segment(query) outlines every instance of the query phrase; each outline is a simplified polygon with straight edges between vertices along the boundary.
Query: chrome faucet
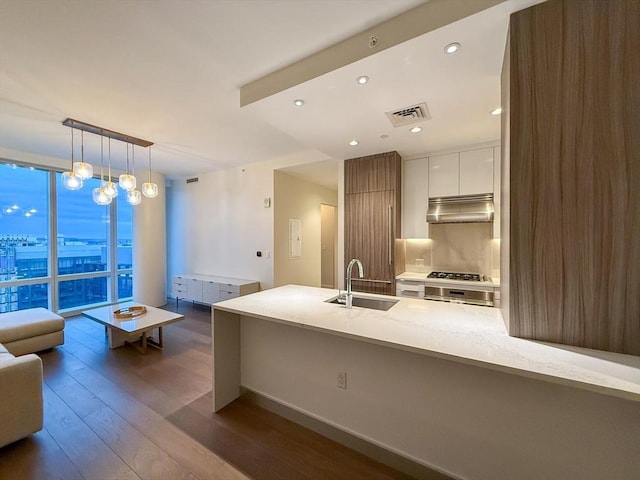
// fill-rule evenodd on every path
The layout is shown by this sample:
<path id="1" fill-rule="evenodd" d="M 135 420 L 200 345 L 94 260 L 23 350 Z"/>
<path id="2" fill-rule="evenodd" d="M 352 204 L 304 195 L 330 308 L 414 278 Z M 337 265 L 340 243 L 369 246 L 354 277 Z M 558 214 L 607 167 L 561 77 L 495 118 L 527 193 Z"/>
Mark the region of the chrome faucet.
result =
<path id="1" fill-rule="evenodd" d="M 346 270 L 346 289 L 347 289 L 345 298 L 346 300 L 346 308 L 352 308 L 352 304 L 353 298 L 351 282 L 352 273 L 351 273 L 353 265 L 356 264 L 358 265 L 359 275 L 360 278 L 363 278 L 363 265 L 359 259 L 353 258 L 349 263 Z"/>

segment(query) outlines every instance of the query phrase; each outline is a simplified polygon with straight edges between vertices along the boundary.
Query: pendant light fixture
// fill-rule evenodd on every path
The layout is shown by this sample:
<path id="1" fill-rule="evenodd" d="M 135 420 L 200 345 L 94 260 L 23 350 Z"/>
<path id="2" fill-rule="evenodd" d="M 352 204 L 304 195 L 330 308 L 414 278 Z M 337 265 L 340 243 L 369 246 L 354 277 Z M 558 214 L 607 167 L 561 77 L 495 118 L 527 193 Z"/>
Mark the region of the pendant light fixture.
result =
<path id="1" fill-rule="evenodd" d="M 106 195 L 108 195 L 112 199 L 118 196 L 118 192 L 117 185 L 112 181 L 111 170 L 111 137 L 108 140 L 108 176 L 107 180 L 102 182 L 103 187 Z"/>
<path id="2" fill-rule="evenodd" d="M 142 193 L 136 189 L 135 166 L 135 146 L 147 148 L 154 144 L 152 142 L 70 118 L 66 118 L 62 124 L 71 128 L 71 170 L 62 174 L 62 182 L 66 189 L 76 190 L 82 187 L 84 178 L 91 178 L 93 174 L 93 167 L 88 163 L 84 162 L 84 140 L 82 136 L 82 161 L 75 163 L 74 158 L 74 147 L 73 130 L 78 128 L 82 132 L 86 131 L 101 136 L 100 186 L 92 190 L 93 200 L 100 205 L 108 205 L 118 194 L 117 186 L 126 191 L 126 201 L 131 205 L 137 205 L 141 203 Z M 117 184 L 112 181 L 111 170 L 111 138 L 125 143 L 126 149 L 126 173 L 119 175 Z M 150 198 L 158 196 L 158 185 L 151 181 L 151 157 L 149 149 L 149 166 L 148 181 L 143 184 L 144 195 Z M 108 137 L 108 177 L 104 179 L 104 137 Z M 129 145 L 131 145 L 131 171 L 129 165 Z"/>
<path id="3" fill-rule="evenodd" d="M 133 182 L 134 186 L 131 190 L 127 191 L 126 200 L 130 205 L 137 205 L 141 203 L 141 195 L 140 191 L 136 190 L 135 187 L 136 182 L 135 175 L 135 145 L 132 144 L 132 166 L 131 175 L 133 178 Z"/>
<path id="4" fill-rule="evenodd" d="M 126 200 L 128 204 L 135 206 L 135 205 L 139 205 L 141 202 L 142 196 L 139 190 L 131 190 L 126 193 Z"/>
<path id="5" fill-rule="evenodd" d="M 74 171 L 74 149 L 73 132 L 73 128 L 71 128 L 71 170 L 63 173 L 61 179 L 63 185 L 66 189 L 71 190 L 79 190 L 83 185 L 83 181 L 81 177 L 77 175 Z"/>
<path id="6" fill-rule="evenodd" d="M 151 158 L 150 147 L 148 147 L 148 154 L 149 158 L 148 165 L 148 182 L 143 183 L 142 188 L 142 192 L 144 196 L 149 198 L 153 198 L 157 197 L 158 193 L 158 184 L 151 182 Z"/>
<path id="7" fill-rule="evenodd" d="M 92 165 L 84 161 L 84 131 L 81 130 L 81 162 L 76 162 L 73 168 L 74 173 L 84 180 L 91 178 L 93 175 L 93 169 Z"/>
<path id="8" fill-rule="evenodd" d="M 126 146 L 127 150 L 127 168 L 126 173 L 119 175 L 119 185 L 123 190 L 128 191 L 134 190 L 136 186 L 136 179 L 134 175 L 129 174 L 129 145 L 127 142 Z"/>
<path id="9" fill-rule="evenodd" d="M 103 169 L 103 137 L 101 137 L 101 154 L 100 177 L 100 186 L 93 189 L 92 194 L 93 199 L 96 204 L 101 205 L 109 205 L 113 199 L 106 193 L 104 186 Z"/>

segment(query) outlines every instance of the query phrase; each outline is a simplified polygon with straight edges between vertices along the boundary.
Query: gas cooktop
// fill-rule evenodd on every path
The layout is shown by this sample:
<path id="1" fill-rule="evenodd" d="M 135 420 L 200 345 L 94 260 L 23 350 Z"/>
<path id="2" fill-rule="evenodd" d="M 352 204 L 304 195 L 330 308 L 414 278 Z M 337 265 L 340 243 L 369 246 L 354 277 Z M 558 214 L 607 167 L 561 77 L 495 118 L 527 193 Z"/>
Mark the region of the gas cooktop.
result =
<path id="1" fill-rule="evenodd" d="M 426 278 L 439 279 L 455 280 L 474 281 L 481 281 L 484 279 L 478 274 L 467 273 L 449 272 L 440 272 L 432 271 Z"/>

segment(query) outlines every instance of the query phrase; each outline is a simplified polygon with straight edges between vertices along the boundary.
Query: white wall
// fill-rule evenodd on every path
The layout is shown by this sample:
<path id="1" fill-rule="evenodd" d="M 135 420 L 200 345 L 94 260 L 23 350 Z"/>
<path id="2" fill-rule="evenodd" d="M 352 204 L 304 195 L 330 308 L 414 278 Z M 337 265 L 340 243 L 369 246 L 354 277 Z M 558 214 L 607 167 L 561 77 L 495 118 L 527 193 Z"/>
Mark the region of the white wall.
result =
<path id="1" fill-rule="evenodd" d="M 638 444 L 640 432 L 640 403 L 478 367 L 242 316 L 241 337 L 241 373 L 242 385 L 265 396 L 425 465 L 448 473 L 457 478 L 479 480 L 602 479 L 635 480 L 640 467 Z M 337 372 L 347 372 L 347 390 L 336 388 Z"/>
<path id="2" fill-rule="evenodd" d="M 326 156 L 317 152 L 310 151 L 275 160 L 201 174 L 197 183 L 186 184 L 185 179 L 173 180 L 167 191 L 168 265 L 168 282 L 174 274 L 195 273 L 233 277 L 260 281 L 262 289 L 273 287 L 273 242 L 274 236 L 273 223 L 274 219 L 273 208 L 263 208 L 264 198 L 274 198 L 274 186 L 273 173 L 275 169 L 306 163 L 325 160 Z M 262 257 L 257 257 L 256 251 L 262 251 Z"/>
<path id="3" fill-rule="evenodd" d="M 159 194 L 156 198 L 150 199 L 143 196 L 142 202 L 133 208 L 133 301 L 152 306 L 157 307 L 167 304 L 167 291 L 165 279 L 167 270 L 166 265 L 166 199 L 165 176 L 153 171 L 151 180 L 158 185 Z M 139 174 L 138 180 L 141 184 L 142 179 Z"/>
<path id="4" fill-rule="evenodd" d="M 337 206 L 337 192 L 313 183 L 308 182 L 282 172 L 274 171 L 274 246 L 273 250 L 274 268 L 274 286 L 293 284 L 321 287 L 321 203 Z M 289 219 L 296 219 L 301 220 L 302 230 L 302 246 L 301 257 L 289 258 Z"/>

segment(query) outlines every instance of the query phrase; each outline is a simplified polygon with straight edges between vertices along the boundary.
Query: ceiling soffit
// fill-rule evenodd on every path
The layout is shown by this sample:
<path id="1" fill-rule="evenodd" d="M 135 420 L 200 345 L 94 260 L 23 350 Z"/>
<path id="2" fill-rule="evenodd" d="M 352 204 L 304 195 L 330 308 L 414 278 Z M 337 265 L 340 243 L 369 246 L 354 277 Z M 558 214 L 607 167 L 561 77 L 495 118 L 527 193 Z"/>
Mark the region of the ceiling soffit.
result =
<path id="1" fill-rule="evenodd" d="M 419 36 L 472 15 L 503 2 L 506 0 L 430 0 L 425 3 L 372 27 L 292 64 L 244 85 L 240 89 L 240 107 L 244 106 L 265 98 L 307 81 L 335 70 Z"/>

